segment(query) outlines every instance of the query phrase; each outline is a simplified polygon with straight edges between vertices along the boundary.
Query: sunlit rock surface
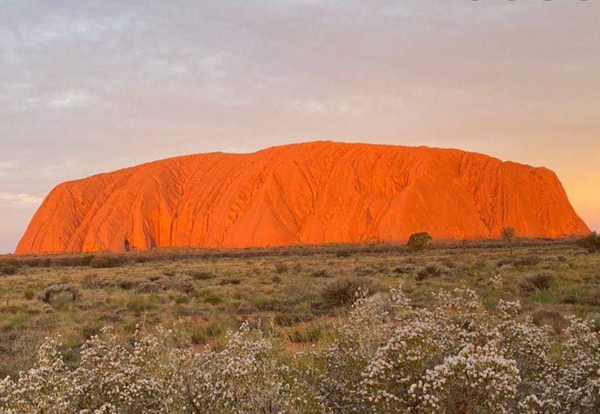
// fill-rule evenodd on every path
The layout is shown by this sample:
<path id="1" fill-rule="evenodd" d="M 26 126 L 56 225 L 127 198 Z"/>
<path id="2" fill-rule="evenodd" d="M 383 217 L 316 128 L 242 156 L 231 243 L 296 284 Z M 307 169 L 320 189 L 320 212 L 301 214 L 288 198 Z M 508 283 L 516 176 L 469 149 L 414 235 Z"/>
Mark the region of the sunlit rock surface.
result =
<path id="1" fill-rule="evenodd" d="M 253 154 L 210 153 L 168 159 L 61 184 L 50 193 L 33 218 L 17 249 L 18 254 L 139 249 L 173 246 L 192 246 L 218 248 L 275 246 L 295 244 L 390 242 L 406 240 L 413 232 L 428 231 L 435 239 L 473 239 L 499 237 L 503 227 L 512 226 L 520 237 L 554 237 L 588 234 L 590 230 L 574 211 L 557 176 L 547 168 L 536 168 L 463 151 L 415 147 L 316 142 L 270 148 Z"/>

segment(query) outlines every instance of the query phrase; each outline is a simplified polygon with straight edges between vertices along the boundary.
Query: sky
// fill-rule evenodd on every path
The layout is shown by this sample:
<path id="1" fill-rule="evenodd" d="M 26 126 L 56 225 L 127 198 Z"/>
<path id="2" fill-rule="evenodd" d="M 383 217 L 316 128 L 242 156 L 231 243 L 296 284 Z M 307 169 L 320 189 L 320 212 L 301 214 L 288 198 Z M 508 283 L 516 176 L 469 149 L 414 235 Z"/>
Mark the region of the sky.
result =
<path id="1" fill-rule="evenodd" d="M 319 140 L 460 148 L 556 171 L 574 207 L 591 228 L 600 229 L 600 1 L 556 0 L 401 0 L 0 0 L 0 253 L 12 252 L 43 197 L 58 183 L 166 157 L 215 151 L 250 152 L 274 145 Z"/>

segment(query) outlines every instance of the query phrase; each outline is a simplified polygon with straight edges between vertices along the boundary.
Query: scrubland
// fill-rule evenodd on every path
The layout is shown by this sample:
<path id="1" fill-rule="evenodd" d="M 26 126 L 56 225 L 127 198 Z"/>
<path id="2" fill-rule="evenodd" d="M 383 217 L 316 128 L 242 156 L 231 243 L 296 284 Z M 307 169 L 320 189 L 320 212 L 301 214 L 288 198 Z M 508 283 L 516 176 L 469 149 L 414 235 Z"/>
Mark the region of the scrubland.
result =
<path id="1" fill-rule="evenodd" d="M 510 249 L 499 242 L 438 245 L 414 254 L 399 246 L 329 246 L 227 251 L 163 250 L 112 255 L 107 254 L 0 258 L 0 413 L 556 413 L 599 413 L 600 405 L 600 255 L 590 253 L 569 242 L 527 242 Z"/>

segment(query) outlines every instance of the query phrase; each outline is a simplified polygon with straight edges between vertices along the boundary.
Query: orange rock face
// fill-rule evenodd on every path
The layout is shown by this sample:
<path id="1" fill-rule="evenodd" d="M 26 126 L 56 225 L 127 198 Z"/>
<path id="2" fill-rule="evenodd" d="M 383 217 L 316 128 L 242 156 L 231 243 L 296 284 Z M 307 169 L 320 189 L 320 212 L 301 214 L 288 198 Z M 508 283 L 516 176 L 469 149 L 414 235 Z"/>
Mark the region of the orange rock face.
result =
<path id="1" fill-rule="evenodd" d="M 49 194 L 33 218 L 17 249 L 18 255 L 56 252 L 123 251 L 129 246 L 138 249 L 173 246 L 191 246 L 219 248 L 263 247 L 296 244 L 387 242 L 404 241 L 413 233 L 427 230 L 435 239 L 473 239 L 499 237 L 503 227 L 512 226 L 523 237 L 556 237 L 587 234 L 590 230 L 574 211 L 557 176 L 548 169 L 531 167 L 463 151 L 412 147 L 317 142 L 270 148 L 253 154 L 231 154 L 215 153 L 178 157 L 61 184 Z"/>

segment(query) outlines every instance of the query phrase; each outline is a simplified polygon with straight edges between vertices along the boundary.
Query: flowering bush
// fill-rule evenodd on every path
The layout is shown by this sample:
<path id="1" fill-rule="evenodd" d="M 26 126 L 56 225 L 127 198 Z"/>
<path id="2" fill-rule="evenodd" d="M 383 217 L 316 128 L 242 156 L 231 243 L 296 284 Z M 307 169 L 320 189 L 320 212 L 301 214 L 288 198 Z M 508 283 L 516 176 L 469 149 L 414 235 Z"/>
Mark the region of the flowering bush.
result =
<path id="1" fill-rule="evenodd" d="M 586 322 L 573 317 L 561 337 L 555 337 L 549 328 L 536 326 L 530 318 L 522 317 L 519 304 L 500 300 L 494 311 L 487 311 L 473 291 L 458 291 L 437 293 L 435 304 L 427 309 L 413 307 L 400 288 L 385 296 L 359 292 L 348 319 L 336 325 L 334 339 L 326 345 L 293 355 L 285 352 L 277 336 L 243 325 L 238 332 L 230 334 L 223 350 L 207 348 L 200 352 L 168 346 L 171 332 L 163 330 L 150 334 L 136 333 L 132 341 L 124 345 L 112 331 L 104 330 L 85 344 L 77 368 L 68 368 L 63 361 L 58 340 L 50 338 L 39 348 L 35 367 L 17 377 L 0 380 L 0 414 L 114 414 L 153 413 L 160 414 L 207 413 L 226 414 L 374 413 L 431 414 L 438 413 L 535 414 L 600 413 L 600 337 Z"/>

